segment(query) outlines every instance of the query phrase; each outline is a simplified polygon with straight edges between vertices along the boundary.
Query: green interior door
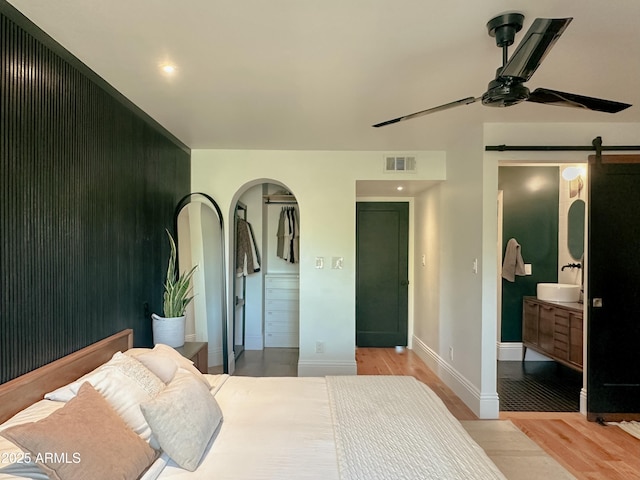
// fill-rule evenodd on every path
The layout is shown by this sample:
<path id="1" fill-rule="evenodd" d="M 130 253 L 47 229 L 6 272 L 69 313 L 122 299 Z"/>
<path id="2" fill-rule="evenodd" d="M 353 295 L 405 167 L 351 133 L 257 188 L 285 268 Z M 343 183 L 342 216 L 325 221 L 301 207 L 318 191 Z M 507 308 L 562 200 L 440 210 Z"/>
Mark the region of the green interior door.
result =
<path id="1" fill-rule="evenodd" d="M 357 202 L 356 208 L 356 345 L 363 347 L 383 347 L 406 346 L 408 334 L 408 231 L 409 205 L 405 202 Z"/>

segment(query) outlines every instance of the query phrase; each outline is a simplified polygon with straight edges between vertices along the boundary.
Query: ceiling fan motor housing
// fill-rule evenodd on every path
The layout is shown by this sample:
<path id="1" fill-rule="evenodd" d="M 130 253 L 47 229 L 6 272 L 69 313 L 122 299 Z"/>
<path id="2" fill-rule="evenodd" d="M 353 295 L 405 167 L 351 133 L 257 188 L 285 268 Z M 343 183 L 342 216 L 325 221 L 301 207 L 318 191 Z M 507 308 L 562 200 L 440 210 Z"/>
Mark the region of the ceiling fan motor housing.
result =
<path id="1" fill-rule="evenodd" d="M 501 107 L 507 107 L 528 100 L 530 93 L 529 89 L 521 83 L 513 83 L 494 80 L 489 83 L 487 92 L 482 97 L 482 104 L 486 106 Z"/>

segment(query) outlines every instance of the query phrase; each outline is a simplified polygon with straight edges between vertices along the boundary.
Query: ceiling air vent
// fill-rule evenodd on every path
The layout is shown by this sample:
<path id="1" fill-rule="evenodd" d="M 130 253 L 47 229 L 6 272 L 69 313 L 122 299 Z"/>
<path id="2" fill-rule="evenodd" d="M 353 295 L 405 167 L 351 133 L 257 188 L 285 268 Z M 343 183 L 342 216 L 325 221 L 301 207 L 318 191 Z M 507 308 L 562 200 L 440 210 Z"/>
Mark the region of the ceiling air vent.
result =
<path id="1" fill-rule="evenodd" d="M 416 168 L 415 156 L 390 156 L 386 155 L 385 158 L 384 172 L 401 172 L 414 173 Z"/>

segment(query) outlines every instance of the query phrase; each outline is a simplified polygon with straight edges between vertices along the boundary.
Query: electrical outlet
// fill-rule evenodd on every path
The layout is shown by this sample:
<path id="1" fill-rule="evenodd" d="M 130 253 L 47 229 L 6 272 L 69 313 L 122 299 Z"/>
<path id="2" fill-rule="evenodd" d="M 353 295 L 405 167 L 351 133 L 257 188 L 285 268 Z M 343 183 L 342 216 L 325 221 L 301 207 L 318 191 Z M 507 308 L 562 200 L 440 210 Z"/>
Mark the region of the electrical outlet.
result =
<path id="1" fill-rule="evenodd" d="M 449 348 L 449 360 L 452 361 L 453 361 L 453 348 L 451 345 Z"/>
<path id="2" fill-rule="evenodd" d="M 325 349 L 325 345 L 324 342 L 320 341 L 317 341 L 316 344 L 316 353 L 320 354 L 324 353 Z"/>

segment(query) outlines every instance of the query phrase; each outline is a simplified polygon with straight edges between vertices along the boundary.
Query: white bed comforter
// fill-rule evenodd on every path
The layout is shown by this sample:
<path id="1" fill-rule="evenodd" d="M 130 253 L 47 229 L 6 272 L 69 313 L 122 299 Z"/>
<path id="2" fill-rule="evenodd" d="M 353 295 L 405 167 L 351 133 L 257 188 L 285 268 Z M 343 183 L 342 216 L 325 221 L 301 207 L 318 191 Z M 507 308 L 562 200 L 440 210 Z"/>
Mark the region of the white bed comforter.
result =
<path id="1" fill-rule="evenodd" d="M 221 480 L 311 479 L 326 480 L 339 479 L 333 427 L 325 378 L 308 377 L 279 377 L 263 378 L 230 376 L 214 395 L 223 413 L 223 422 L 196 471 L 191 472 L 181 469 L 170 461 L 158 478 L 176 480 L 212 479 Z"/>

